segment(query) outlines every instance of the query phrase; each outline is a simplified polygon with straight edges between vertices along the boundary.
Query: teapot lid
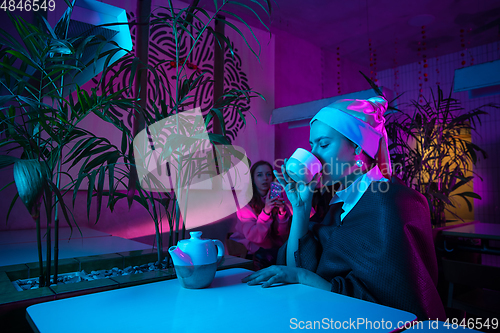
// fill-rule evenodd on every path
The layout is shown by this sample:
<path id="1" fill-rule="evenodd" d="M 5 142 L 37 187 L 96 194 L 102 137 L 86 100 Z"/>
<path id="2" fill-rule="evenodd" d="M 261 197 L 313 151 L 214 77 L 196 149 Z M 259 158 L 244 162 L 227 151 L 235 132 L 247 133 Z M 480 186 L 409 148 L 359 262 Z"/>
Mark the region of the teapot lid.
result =
<path id="1" fill-rule="evenodd" d="M 178 245 L 183 244 L 183 245 L 192 244 L 202 244 L 212 242 L 210 239 L 206 239 L 202 238 L 201 239 L 202 233 L 201 231 L 192 231 L 194 232 L 190 232 L 190 238 L 182 239 L 184 240 L 179 240 Z"/>
<path id="2" fill-rule="evenodd" d="M 190 237 L 191 235 L 190 239 L 201 239 L 202 232 L 200 231 L 193 231 L 195 232 L 190 232 Z"/>
<path id="3" fill-rule="evenodd" d="M 209 239 L 201 239 L 202 231 L 194 231 L 190 233 L 190 238 L 188 239 L 180 240 L 177 245 L 181 251 L 188 255 L 191 259 L 194 265 L 199 265 L 210 264 L 216 262 L 218 253 L 217 246 L 215 246 L 214 241 Z"/>

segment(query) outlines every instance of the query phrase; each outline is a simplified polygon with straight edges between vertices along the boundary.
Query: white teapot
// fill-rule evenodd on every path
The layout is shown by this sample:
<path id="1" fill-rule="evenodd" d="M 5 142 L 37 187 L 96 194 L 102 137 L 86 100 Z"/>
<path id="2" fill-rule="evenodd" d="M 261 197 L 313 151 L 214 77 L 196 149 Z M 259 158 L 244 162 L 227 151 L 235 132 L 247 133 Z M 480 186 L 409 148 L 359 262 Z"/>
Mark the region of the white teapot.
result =
<path id="1" fill-rule="evenodd" d="M 190 232 L 191 239 L 179 240 L 178 245 L 168 248 L 173 261 L 177 277 L 182 286 L 189 289 L 196 289 L 208 287 L 214 279 L 217 268 L 222 262 L 224 255 L 224 246 L 220 240 L 201 239 L 202 231 Z"/>

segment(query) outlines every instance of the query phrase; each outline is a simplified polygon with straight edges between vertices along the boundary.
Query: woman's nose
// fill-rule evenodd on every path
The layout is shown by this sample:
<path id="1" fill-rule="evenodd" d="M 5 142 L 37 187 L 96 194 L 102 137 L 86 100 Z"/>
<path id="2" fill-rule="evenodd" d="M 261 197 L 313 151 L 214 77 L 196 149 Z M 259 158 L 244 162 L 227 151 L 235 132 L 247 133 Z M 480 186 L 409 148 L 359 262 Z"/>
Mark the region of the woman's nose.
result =
<path id="1" fill-rule="evenodd" d="M 317 152 L 317 148 L 315 146 L 311 151 L 311 153 L 322 163 L 320 164 L 324 164 L 324 162 L 322 158 Z"/>
<path id="2" fill-rule="evenodd" d="M 319 159 L 319 157 L 317 153 L 317 146 L 315 146 L 315 147 L 311 149 L 311 153 L 316 157 Z"/>

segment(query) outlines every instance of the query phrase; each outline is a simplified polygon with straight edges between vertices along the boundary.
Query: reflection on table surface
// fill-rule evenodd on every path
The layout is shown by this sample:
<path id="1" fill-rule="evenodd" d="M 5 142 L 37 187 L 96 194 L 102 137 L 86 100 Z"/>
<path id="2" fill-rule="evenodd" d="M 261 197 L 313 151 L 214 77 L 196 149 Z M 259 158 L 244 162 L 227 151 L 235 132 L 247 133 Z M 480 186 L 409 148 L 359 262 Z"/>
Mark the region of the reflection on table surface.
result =
<path id="1" fill-rule="evenodd" d="M 63 259 L 96 255 L 139 250 L 147 250 L 151 249 L 151 245 L 115 236 L 96 230 L 84 227 L 80 227 L 82 235 L 77 228 L 69 229 L 71 228 L 59 228 L 59 259 Z M 35 228 L 25 230 L 12 230 L 0 232 L 0 266 L 38 262 L 38 253 Z M 42 238 L 42 250 L 45 256 L 46 250 L 46 239 Z M 42 229 L 41 236 L 45 237 L 46 230 Z M 52 232 L 52 242 L 54 242 L 54 235 Z"/>
<path id="2" fill-rule="evenodd" d="M 380 332 L 389 332 L 407 323 L 415 320 L 416 316 L 407 312 L 299 284 L 262 288 L 241 283 L 241 279 L 253 272 L 243 269 L 230 269 L 217 272 L 215 280 L 209 288 L 196 290 L 184 289 L 176 279 L 37 304 L 27 308 L 27 317 L 39 332 L 87 332 L 92 331 L 123 332 L 277 332 L 315 327 L 319 329 L 342 329 L 355 327 L 361 331 L 376 329 Z"/>

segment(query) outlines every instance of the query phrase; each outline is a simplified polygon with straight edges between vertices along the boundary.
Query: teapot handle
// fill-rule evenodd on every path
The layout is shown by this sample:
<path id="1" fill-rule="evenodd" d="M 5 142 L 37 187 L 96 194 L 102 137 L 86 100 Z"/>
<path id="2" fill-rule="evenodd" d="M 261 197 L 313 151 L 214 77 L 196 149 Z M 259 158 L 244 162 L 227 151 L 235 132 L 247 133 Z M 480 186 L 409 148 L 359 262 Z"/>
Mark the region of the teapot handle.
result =
<path id="1" fill-rule="evenodd" d="M 224 246 L 223 244 L 220 240 L 216 239 L 215 239 L 211 241 L 213 241 L 217 248 L 217 266 L 219 266 L 223 263 L 224 259 Z"/>

